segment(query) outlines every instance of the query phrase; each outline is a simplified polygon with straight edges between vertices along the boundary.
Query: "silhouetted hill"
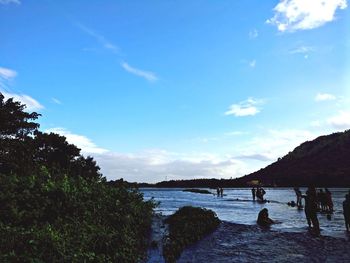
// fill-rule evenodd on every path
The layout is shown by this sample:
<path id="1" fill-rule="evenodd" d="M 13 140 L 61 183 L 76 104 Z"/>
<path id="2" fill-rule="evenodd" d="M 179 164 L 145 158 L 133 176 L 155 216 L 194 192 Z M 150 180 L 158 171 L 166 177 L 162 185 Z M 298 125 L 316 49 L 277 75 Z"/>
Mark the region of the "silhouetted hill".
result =
<path id="1" fill-rule="evenodd" d="M 305 186 L 309 185 L 322 186 L 335 186 L 339 187 L 346 186 L 350 186 L 350 129 L 344 132 L 341 132 L 319 137 L 312 141 L 308 141 L 303 143 L 285 156 L 265 168 L 243 177 L 239 179 L 240 183 L 246 183 L 253 180 L 258 180 L 263 184 L 267 185 L 288 186 Z"/>

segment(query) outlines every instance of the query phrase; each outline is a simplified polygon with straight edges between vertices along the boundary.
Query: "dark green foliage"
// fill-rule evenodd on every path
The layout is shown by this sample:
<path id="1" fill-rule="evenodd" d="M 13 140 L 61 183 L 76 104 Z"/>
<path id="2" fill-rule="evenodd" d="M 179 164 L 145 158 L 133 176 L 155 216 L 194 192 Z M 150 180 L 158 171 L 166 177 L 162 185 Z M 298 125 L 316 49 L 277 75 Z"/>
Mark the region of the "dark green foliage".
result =
<path id="1" fill-rule="evenodd" d="M 189 189 L 184 189 L 183 192 L 190 192 L 194 193 L 207 194 L 212 194 L 210 191 L 206 190 L 191 188 Z"/>
<path id="2" fill-rule="evenodd" d="M 164 255 L 166 262 L 176 262 L 176 260 L 180 255 L 184 248 L 200 240 L 206 235 L 210 233 L 216 229 L 221 222 L 213 211 L 201 208 L 188 206 L 181 208 L 174 214 L 168 217 L 164 222 L 169 224 L 169 235 L 168 239 L 165 243 L 163 250 Z"/>
<path id="3" fill-rule="evenodd" d="M 1 208 L 0 219 L 0 262 L 82 262 L 86 261 L 101 262 L 135 262 L 140 259 L 145 248 L 145 241 L 151 222 L 153 202 L 143 202 L 142 195 L 138 192 L 124 187 L 114 188 L 102 182 L 87 180 L 80 177 L 75 178 L 64 176 L 58 179 L 53 179 L 44 168 L 41 173 L 27 177 L 12 175 L 0 175 L 0 204 Z"/>
<path id="4" fill-rule="evenodd" d="M 6 101 L 0 92 L 0 254 L 0 262 L 137 262 L 143 257 L 146 247 L 146 242 L 151 223 L 154 205 L 154 201 L 144 202 L 141 194 L 135 188 L 130 188 L 121 181 L 116 185 L 108 184 L 99 172 L 99 168 L 92 157 L 85 157 L 80 154 L 80 149 L 66 141 L 65 137 L 53 133 L 47 134 L 37 131 L 39 125 L 30 121 L 36 119 L 40 114 L 23 112 L 24 106 L 10 99 Z"/>

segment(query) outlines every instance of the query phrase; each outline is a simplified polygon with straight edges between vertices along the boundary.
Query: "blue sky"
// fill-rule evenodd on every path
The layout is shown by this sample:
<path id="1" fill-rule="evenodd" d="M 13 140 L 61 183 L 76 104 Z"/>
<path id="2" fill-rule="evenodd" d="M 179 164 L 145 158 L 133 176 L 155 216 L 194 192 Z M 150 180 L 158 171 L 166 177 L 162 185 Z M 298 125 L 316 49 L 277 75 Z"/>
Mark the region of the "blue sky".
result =
<path id="1" fill-rule="evenodd" d="M 179 1 L 88 1 L 0 0 L 0 90 L 8 97 L 13 97 L 27 104 L 29 110 L 39 111 L 42 115 L 39 121 L 43 131 L 52 131 L 65 135 L 70 142 L 79 146 L 85 155 L 94 155 L 108 179 L 122 178 L 132 181 L 154 182 L 166 179 L 219 178 L 238 177 L 261 168 L 292 150 L 302 142 L 327 133 L 350 129 L 350 28 L 350 16 L 347 0 L 319 0 Z"/>

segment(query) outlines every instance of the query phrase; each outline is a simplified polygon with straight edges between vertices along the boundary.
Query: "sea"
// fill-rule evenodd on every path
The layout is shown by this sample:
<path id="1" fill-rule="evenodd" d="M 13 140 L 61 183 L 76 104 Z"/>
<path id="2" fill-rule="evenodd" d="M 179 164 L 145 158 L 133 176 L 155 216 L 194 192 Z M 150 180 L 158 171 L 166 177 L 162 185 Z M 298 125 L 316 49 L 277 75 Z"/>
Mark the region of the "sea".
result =
<path id="1" fill-rule="evenodd" d="M 194 263 L 213 262 L 217 263 L 244 262 L 294 262 L 302 263 L 317 262 L 350 262 L 350 234 L 346 232 L 342 208 L 342 204 L 349 189 L 341 188 L 331 188 L 334 206 L 334 212 L 330 216 L 325 213 L 318 213 L 321 231 L 320 236 L 308 228 L 304 210 L 289 206 L 287 202 L 296 201 L 296 196 L 293 188 L 265 188 L 267 203 L 260 203 L 252 200 L 251 189 L 237 188 L 224 189 L 224 197 L 217 197 L 215 189 L 203 189 L 211 191 L 211 194 L 204 194 L 185 192 L 181 188 L 173 189 L 144 188 L 140 189 L 144 195 L 144 199 L 148 200 L 153 199 L 159 202 L 156 212 L 165 216 L 170 215 L 182 206 L 195 206 L 213 210 L 222 222 L 217 230 L 205 237 L 200 241 L 186 248 L 176 262 L 181 263 Z M 268 228 L 259 227 L 256 222 L 259 211 L 264 208 L 268 209 L 270 218 L 277 222 Z M 165 263 L 162 253 L 157 250 L 152 250 L 146 263 Z M 302 193 L 305 194 L 306 188 L 301 188 Z"/>

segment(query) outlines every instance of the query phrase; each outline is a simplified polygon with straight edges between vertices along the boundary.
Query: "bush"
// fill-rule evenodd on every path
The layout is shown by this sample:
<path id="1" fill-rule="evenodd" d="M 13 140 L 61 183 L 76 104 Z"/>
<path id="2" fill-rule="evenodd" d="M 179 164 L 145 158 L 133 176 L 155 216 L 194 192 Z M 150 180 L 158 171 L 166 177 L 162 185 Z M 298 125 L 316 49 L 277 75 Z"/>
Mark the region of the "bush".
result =
<path id="1" fill-rule="evenodd" d="M 53 179 L 46 170 L 42 169 L 39 174 L 31 176 L 5 175 L 0 174 L 0 205 L 1 209 L 0 218 L 0 262 L 137 262 L 143 257 L 146 247 L 146 239 L 150 226 L 154 205 L 152 201 L 144 202 L 142 195 L 137 191 L 124 186 L 114 187 L 107 185 L 105 181 L 89 180 L 79 177 L 73 177 L 63 176 Z"/>
<path id="2" fill-rule="evenodd" d="M 189 245 L 193 244 L 201 239 L 206 235 L 210 233 L 216 229 L 221 222 L 213 211 L 201 208 L 195 207 L 187 206 L 181 208 L 175 213 L 167 218 L 164 222 L 169 224 L 169 236 L 164 246 L 163 251 L 166 262 L 175 262 L 180 255 L 184 248 Z"/>

